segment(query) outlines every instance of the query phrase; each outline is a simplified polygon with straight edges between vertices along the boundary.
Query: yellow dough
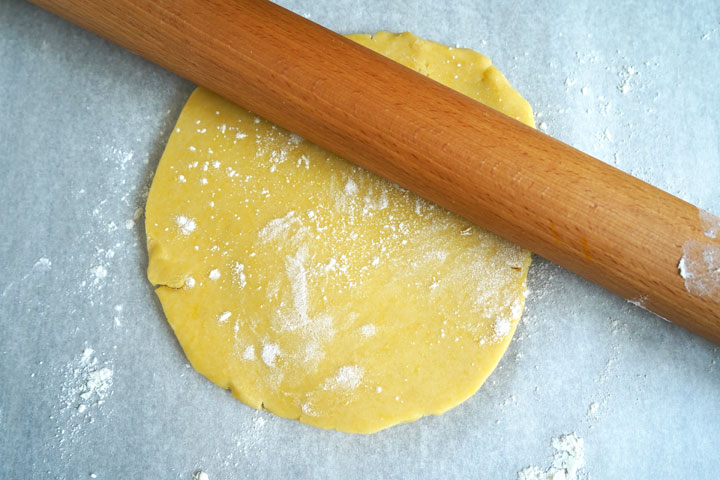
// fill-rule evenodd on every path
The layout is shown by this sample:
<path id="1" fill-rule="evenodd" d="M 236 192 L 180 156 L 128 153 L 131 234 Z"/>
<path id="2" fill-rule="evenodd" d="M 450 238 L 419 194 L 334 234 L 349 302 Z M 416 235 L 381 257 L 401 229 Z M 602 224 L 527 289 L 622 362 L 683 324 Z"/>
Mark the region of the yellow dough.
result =
<path id="1" fill-rule="evenodd" d="M 168 320 L 194 369 L 250 406 L 323 428 L 366 433 L 448 410 L 472 395 L 490 374 L 508 346 L 524 306 L 530 253 L 208 92 L 199 87 L 186 103 L 158 166 L 147 203 L 146 226 L 149 257 L 148 277 L 154 285 Z M 349 38 L 533 126 L 532 110 L 487 58 L 470 50 L 449 48 L 411 35 L 381 32 L 375 35 L 353 35 Z"/>

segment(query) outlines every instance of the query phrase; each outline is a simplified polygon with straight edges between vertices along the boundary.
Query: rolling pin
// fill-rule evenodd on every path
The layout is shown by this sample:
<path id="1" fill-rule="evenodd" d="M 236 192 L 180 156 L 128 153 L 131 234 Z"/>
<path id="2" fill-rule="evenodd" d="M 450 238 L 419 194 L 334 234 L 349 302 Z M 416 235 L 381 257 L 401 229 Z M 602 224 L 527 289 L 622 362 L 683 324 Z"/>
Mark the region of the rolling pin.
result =
<path id="1" fill-rule="evenodd" d="M 281 7 L 264 0 L 32 0 L 39 5 L 166 68 L 379 175 L 646 308 L 716 343 L 720 343 L 720 219 L 702 210 L 375 53 Z"/>

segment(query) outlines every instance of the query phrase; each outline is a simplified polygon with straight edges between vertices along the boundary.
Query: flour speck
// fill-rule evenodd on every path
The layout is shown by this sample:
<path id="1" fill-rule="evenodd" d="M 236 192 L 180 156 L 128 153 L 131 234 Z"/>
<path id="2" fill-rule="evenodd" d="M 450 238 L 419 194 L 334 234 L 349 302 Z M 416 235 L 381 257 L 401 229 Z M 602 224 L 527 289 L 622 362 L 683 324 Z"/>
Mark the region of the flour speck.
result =
<path id="1" fill-rule="evenodd" d="M 175 219 L 176 224 L 180 230 L 183 235 L 188 235 L 196 229 L 196 223 L 194 220 L 183 215 L 178 215 Z"/>
<path id="2" fill-rule="evenodd" d="M 363 336 L 368 337 L 375 335 L 376 331 L 376 328 L 374 324 L 366 324 L 366 325 L 361 326 L 360 331 Z"/>
<path id="3" fill-rule="evenodd" d="M 102 266 L 103 265 L 98 265 L 92 269 L 92 275 L 93 273 L 95 283 L 107 277 L 108 272 L 106 267 Z"/>
<path id="4" fill-rule="evenodd" d="M 34 263 L 33 270 L 35 271 L 42 272 L 46 272 L 50 270 L 52 266 L 52 262 L 48 259 L 43 257 L 44 258 L 39 258 L 35 264 Z"/>
<path id="5" fill-rule="evenodd" d="M 348 179 L 346 183 L 344 188 L 344 192 L 348 195 L 353 195 L 357 194 L 358 190 L 358 186 L 357 186 L 356 182 L 351 179 Z"/>

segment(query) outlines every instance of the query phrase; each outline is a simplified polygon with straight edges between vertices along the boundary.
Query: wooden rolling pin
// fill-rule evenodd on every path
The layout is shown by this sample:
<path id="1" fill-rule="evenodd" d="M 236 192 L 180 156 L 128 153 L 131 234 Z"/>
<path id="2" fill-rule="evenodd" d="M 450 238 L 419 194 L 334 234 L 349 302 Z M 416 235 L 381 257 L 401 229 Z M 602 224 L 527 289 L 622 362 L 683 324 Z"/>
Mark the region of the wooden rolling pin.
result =
<path id="1" fill-rule="evenodd" d="M 285 9 L 263 0 L 32 0 L 39 5 L 130 50 L 450 210 L 712 341 L 720 342 L 720 220 L 679 199 L 391 61 Z"/>

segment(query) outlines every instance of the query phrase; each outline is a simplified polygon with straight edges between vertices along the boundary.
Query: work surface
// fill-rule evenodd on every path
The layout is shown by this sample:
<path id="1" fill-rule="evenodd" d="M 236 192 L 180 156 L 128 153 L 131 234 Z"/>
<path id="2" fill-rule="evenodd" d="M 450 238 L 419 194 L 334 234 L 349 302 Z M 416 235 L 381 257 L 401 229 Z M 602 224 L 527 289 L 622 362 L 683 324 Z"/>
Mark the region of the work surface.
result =
<path id="1" fill-rule="evenodd" d="M 365 437 L 324 431 L 248 408 L 190 368 L 145 277 L 143 207 L 152 176 L 174 122 L 193 85 L 22 0 L 4 0 L 0 6 L 0 382 L 0 477 L 5 478 L 190 478 L 204 470 L 211 480 L 238 478 L 515 478 L 524 467 L 550 468 L 555 452 L 550 440 L 569 433 L 585 440 L 581 478 L 716 478 L 720 469 L 720 348 L 669 323 L 538 257 L 530 269 L 528 306 L 513 342 L 498 369 L 476 395 L 441 417 L 430 417 Z M 598 2 L 542 2 L 525 10 L 504 2 L 347 2 L 283 1 L 286 7 L 340 33 L 409 30 L 426 39 L 472 48 L 489 56 L 534 107 L 539 129 L 712 212 L 720 215 L 720 92 L 716 87 L 720 69 L 720 11 L 712 1 L 676 6 L 660 1 L 617 5 L 615 12 Z"/>

